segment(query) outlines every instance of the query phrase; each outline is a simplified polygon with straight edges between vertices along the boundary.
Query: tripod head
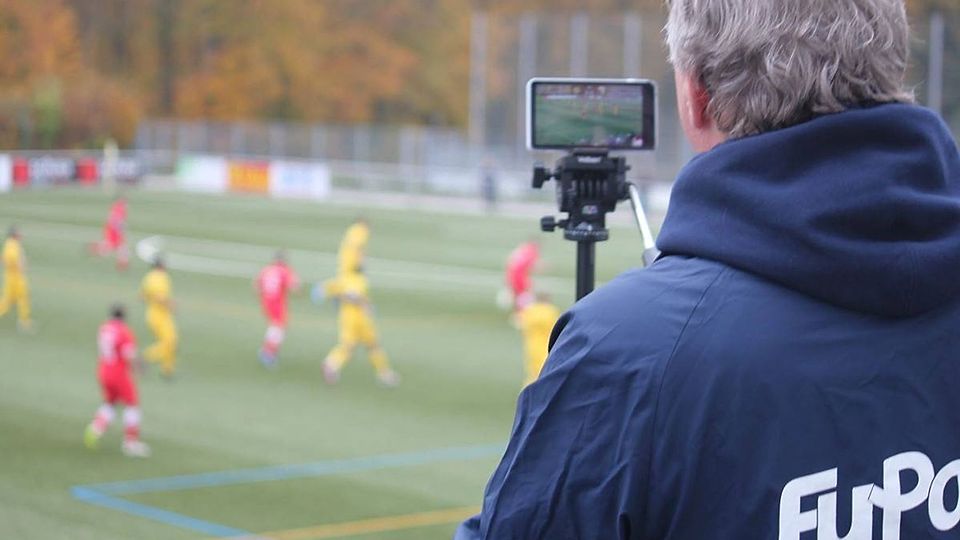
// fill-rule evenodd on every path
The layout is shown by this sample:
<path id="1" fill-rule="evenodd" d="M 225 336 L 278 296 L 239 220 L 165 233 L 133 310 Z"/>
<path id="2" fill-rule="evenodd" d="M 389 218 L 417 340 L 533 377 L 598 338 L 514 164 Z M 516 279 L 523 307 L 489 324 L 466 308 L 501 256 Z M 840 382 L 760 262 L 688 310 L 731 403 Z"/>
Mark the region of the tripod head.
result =
<path id="1" fill-rule="evenodd" d="M 609 232 L 606 226 L 606 214 L 615 210 L 617 203 L 630 197 L 626 180 L 626 173 L 630 168 L 623 157 L 611 157 L 607 150 L 575 150 L 558 161 L 553 172 L 541 165 L 534 166 L 533 187 L 540 190 L 549 179 L 557 179 L 557 200 L 559 211 L 567 213 L 568 217 L 559 221 L 553 216 L 544 217 L 541 221 L 541 229 L 550 233 L 557 228 L 564 230 L 564 237 L 568 240 L 580 242 L 600 242 L 609 239 Z"/>
<path id="2" fill-rule="evenodd" d="M 565 239 L 578 242 L 577 269 L 577 300 L 593 291 L 595 279 L 595 243 L 609 240 L 609 231 L 606 226 L 606 214 L 615 210 L 617 203 L 630 198 L 629 185 L 626 180 L 626 173 L 630 168 L 624 157 L 611 157 L 606 150 L 576 149 L 559 160 L 553 172 L 539 164 L 534 167 L 533 187 L 540 190 L 549 179 L 555 179 L 557 183 L 557 202 L 559 211 L 568 215 L 560 220 L 553 216 L 547 216 L 541 219 L 541 229 L 546 232 L 552 232 L 559 228 L 563 230 Z"/>

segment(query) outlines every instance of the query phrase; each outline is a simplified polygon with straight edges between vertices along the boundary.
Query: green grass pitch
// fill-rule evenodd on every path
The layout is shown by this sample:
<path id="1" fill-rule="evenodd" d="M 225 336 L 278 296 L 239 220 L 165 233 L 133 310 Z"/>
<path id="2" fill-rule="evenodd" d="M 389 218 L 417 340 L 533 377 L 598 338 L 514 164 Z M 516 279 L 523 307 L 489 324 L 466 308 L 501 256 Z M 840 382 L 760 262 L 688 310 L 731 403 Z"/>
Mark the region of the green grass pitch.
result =
<path id="1" fill-rule="evenodd" d="M 643 109 L 635 101 L 607 99 L 600 103 L 590 101 L 585 114 L 582 108 L 583 102 L 579 100 L 549 100 L 538 96 L 537 101 L 536 141 L 540 144 L 548 146 L 575 146 L 585 140 L 595 144 L 611 136 L 637 132 L 642 130 Z"/>
<path id="2" fill-rule="evenodd" d="M 149 342 L 136 289 L 147 265 L 136 260 L 128 273 L 117 273 L 109 260 L 86 257 L 83 244 L 97 239 L 110 200 L 98 191 L 66 190 L 0 194 L 0 226 L 14 221 L 21 226 L 28 258 L 37 333 L 17 334 L 12 315 L 0 320 L 0 539 L 181 539 L 206 537 L 195 530 L 80 501 L 71 496 L 72 486 L 246 469 L 401 455 L 427 456 L 421 461 L 257 482 L 138 492 L 118 497 L 124 501 L 214 524 L 285 540 L 319 538 L 422 540 L 450 538 L 457 517 L 480 503 L 483 487 L 498 459 L 496 453 L 448 459 L 430 458 L 439 449 L 497 446 L 506 442 L 521 381 L 521 340 L 494 302 L 505 258 L 513 245 L 538 232 L 536 219 L 493 218 L 259 199 L 144 192 L 130 193 L 131 239 L 162 247 L 170 256 L 181 337 L 181 372 L 171 384 L 150 370 L 139 378 L 146 439 L 155 453 L 147 460 L 131 460 L 120 455 L 120 426 L 114 425 L 96 453 L 82 447 L 82 431 L 100 401 L 95 379 L 95 332 L 111 300 L 126 301 L 141 345 Z M 404 382 L 397 390 L 378 388 L 363 353 L 353 359 L 337 388 L 322 385 L 319 364 L 335 340 L 335 314 L 329 305 L 314 306 L 306 295 L 292 299 L 291 322 L 278 371 L 264 371 L 255 358 L 265 328 L 251 285 L 252 272 L 268 260 L 275 246 L 290 248 L 293 267 L 309 282 L 330 276 L 342 231 L 359 212 L 372 221 L 369 272 L 383 342 Z M 574 246 L 556 235 L 544 236 L 544 271 L 540 280 L 564 308 L 572 302 Z M 612 242 L 598 246 L 599 278 L 606 279 L 640 261 L 640 245 L 633 230 L 614 230 Z"/>

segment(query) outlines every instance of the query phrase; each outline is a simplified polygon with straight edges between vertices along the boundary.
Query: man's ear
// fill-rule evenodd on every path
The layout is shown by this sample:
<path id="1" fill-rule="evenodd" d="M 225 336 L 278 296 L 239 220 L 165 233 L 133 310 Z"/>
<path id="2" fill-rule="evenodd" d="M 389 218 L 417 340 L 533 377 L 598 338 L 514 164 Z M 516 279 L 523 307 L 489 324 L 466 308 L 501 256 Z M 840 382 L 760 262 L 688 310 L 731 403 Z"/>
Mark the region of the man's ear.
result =
<path id="1" fill-rule="evenodd" d="M 677 99 L 682 127 L 693 149 L 698 152 L 706 152 L 726 140 L 727 136 L 718 129 L 715 120 L 710 111 L 711 97 L 699 77 L 686 73 L 676 72 Z"/>
<path id="2" fill-rule="evenodd" d="M 691 94 L 691 100 L 694 111 L 694 121 L 697 122 L 697 127 L 705 129 L 712 129 L 715 127 L 713 117 L 710 113 L 710 94 L 699 78 L 691 78 L 690 81 L 693 86 Z"/>
<path id="3" fill-rule="evenodd" d="M 689 76 L 683 78 L 683 83 L 688 86 L 687 90 L 688 102 L 687 104 L 689 117 L 695 127 L 702 130 L 711 129 L 714 127 L 714 120 L 709 111 L 710 99 L 709 93 L 698 77 Z"/>

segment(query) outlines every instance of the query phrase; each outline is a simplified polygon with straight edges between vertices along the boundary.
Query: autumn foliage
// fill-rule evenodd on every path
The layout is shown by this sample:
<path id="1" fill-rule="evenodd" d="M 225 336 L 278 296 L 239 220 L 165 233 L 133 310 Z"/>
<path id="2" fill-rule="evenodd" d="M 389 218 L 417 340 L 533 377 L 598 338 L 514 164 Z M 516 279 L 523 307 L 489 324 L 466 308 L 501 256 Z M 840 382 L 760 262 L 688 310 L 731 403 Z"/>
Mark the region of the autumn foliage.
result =
<path id="1" fill-rule="evenodd" d="M 271 119 L 334 123 L 375 122 L 465 126 L 469 99 L 470 14 L 481 9 L 510 19 L 526 11 L 616 13 L 627 11 L 664 12 L 663 0 L 66 0 L 0 0 L 0 147 L 79 147 L 100 145 L 108 136 L 130 145 L 140 119 L 147 115 L 216 120 Z M 912 0 L 914 11 L 938 2 L 946 9 L 957 10 L 957 0 Z M 491 77 L 490 91 L 512 92 L 510 85 Z"/>

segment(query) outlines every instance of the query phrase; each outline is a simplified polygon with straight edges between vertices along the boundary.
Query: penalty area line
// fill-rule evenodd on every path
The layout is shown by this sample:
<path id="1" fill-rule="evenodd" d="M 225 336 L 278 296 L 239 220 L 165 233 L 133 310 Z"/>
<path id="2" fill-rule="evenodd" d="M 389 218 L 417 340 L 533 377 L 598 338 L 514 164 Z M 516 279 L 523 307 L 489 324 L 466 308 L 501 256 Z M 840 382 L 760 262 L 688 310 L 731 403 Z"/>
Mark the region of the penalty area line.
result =
<path id="1" fill-rule="evenodd" d="M 105 494 L 93 489 L 82 486 L 71 487 L 71 494 L 76 500 L 89 504 L 102 507 L 184 529 L 193 531 L 209 537 L 224 538 L 244 538 L 251 540 L 261 537 L 252 533 L 239 529 L 199 519 L 156 507 L 134 502 Z"/>
<path id="2" fill-rule="evenodd" d="M 451 271 L 454 267 L 380 259 L 369 259 L 380 263 L 378 267 L 369 273 L 379 286 L 386 289 L 419 291 L 423 290 L 484 293 L 496 291 L 501 285 L 502 279 L 499 273 L 490 271 L 462 269 Z M 150 264 L 159 255 L 163 255 L 169 268 L 179 271 L 231 278 L 254 279 L 264 265 L 230 258 L 222 258 L 208 254 L 200 255 L 181 253 L 175 249 L 189 244 L 183 240 L 173 241 L 173 248 L 166 246 L 171 237 L 156 235 L 139 240 L 135 246 L 135 253 L 141 261 Z M 540 278 L 540 282 L 549 283 L 552 290 L 557 288 L 554 278 Z M 203 241 L 192 245 L 216 245 L 215 241 Z M 265 252 L 262 260 L 267 260 L 270 254 Z"/>
<path id="3" fill-rule="evenodd" d="M 157 492 L 166 492 L 204 488 L 329 476 L 398 468 L 481 459 L 502 455 L 505 444 L 438 448 L 420 451 L 320 461 L 316 462 L 231 470 L 88 485 L 82 487 L 95 490 L 103 494 L 121 496 Z"/>
<path id="4" fill-rule="evenodd" d="M 189 236 L 148 234 L 133 246 L 139 259 L 149 264 L 157 254 L 164 252 L 172 269 L 192 273 L 232 278 L 253 279 L 277 247 L 263 244 L 211 239 Z M 374 268 L 372 276 L 386 288 L 402 290 L 436 290 L 441 289 L 460 292 L 491 292 L 504 286 L 502 272 L 482 268 L 379 258 L 369 258 Z M 101 228 L 54 221 L 25 218 L 20 220 L 31 236 L 70 243 L 87 243 L 100 237 Z M 293 258 L 310 258 L 313 264 L 334 271 L 336 253 L 298 249 L 286 249 Z M 536 281 L 546 289 L 557 293 L 568 288 L 573 279 L 554 276 L 537 276 Z M 166 253 L 167 242 L 176 248 L 186 246 L 197 254 L 177 253 Z M 132 238 L 137 231 L 128 231 Z"/>
<path id="5" fill-rule="evenodd" d="M 225 471 L 149 479 L 74 486 L 69 491 L 76 500 L 199 533 L 207 537 L 253 540 L 286 540 L 334 538 L 372 532 L 421 527 L 458 521 L 476 513 L 476 508 L 460 508 L 318 526 L 304 529 L 295 529 L 266 534 L 258 534 L 124 499 L 120 497 L 146 493 L 151 493 L 326 476 L 478 459 L 502 455 L 505 445 L 489 445 L 439 448 L 416 452 L 378 455 L 310 463 Z"/>

